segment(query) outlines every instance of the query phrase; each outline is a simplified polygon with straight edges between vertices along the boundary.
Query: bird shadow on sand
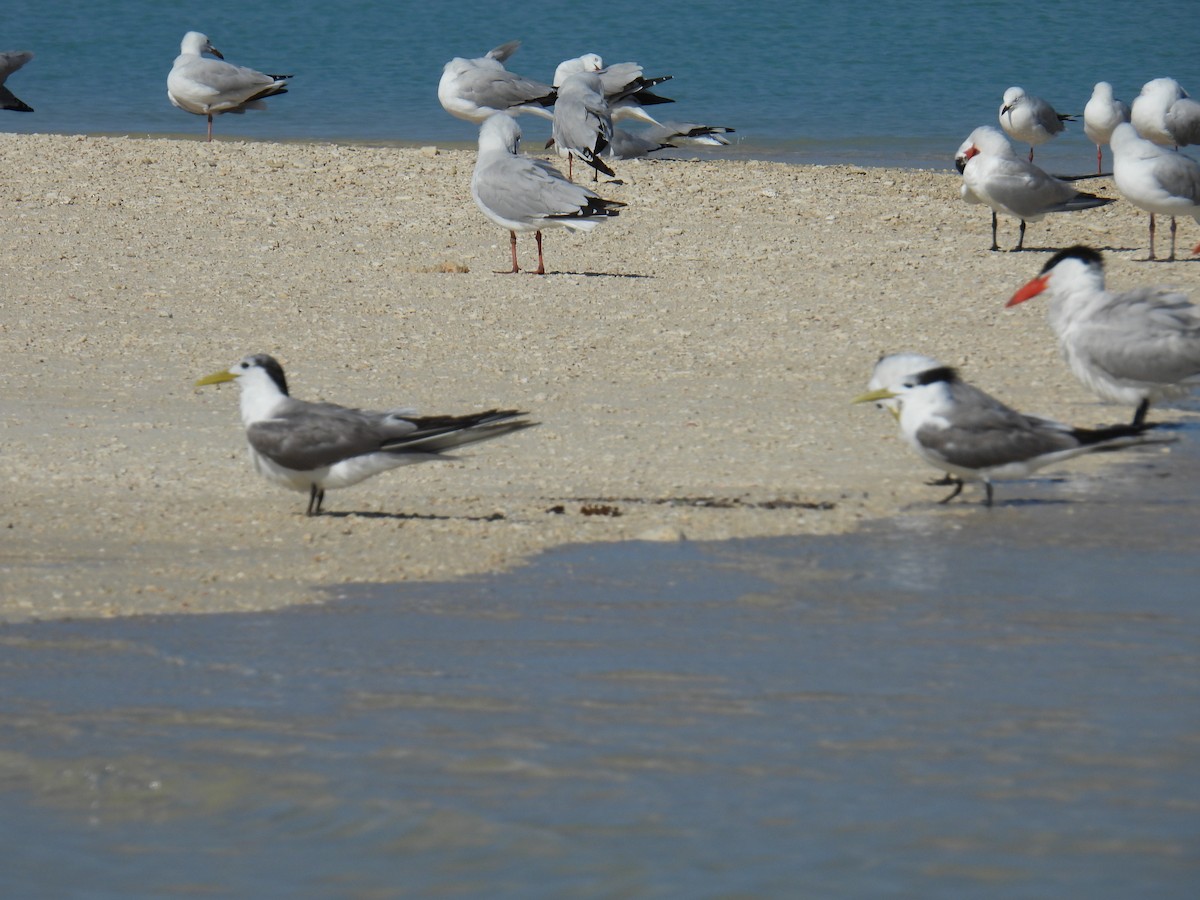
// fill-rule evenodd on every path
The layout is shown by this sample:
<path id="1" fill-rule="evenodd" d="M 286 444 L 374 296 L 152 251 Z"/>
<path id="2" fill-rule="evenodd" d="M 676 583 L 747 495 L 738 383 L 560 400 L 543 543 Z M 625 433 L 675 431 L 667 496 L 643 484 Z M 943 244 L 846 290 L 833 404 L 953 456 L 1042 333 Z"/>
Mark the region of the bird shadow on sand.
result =
<path id="1" fill-rule="evenodd" d="M 546 272 L 547 275 L 557 275 L 578 277 L 599 278 L 647 279 L 655 278 L 657 276 L 633 273 L 586 272 L 564 271 Z"/>
<path id="2" fill-rule="evenodd" d="M 485 515 L 452 515 L 425 513 L 395 513 L 376 511 L 362 511 L 346 510 L 344 511 L 325 511 L 320 513 L 320 517 L 349 519 L 354 518 L 393 520 L 461 521 L 478 522 L 489 522 L 506 520 L 506 515 L 497 512 Z"/>

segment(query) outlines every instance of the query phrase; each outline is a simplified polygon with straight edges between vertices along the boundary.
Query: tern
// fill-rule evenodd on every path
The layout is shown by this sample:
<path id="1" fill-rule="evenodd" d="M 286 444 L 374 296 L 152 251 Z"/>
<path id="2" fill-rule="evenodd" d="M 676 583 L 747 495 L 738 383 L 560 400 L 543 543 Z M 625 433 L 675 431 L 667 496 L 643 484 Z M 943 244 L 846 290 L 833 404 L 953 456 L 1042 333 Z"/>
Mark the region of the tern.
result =
<path id="1" fill-rule="evenodd" d="M 1158 78 L 1144 84 L 1138 97 L 1133 101 L 1131 112 L 1131 123 L 1142 137 L 1162 146 L 1175 147 L 1200 143 L 1200 104 L 1190 98 L 1178 82 L 1170 78 Z"/>
<path id="2" fill-rule="evenodd" d="M 8 76 L 19 69 L 32 59 L 34 54 L 29 51 L 5 51 L 0 53 L 0 108 L 20 112 L 34 112 L 33 108 L 29 106 L 18 98 L 4 85 Z"/>
<path id="3" fill-rule="evenodd" d="M 585 187 L 572 183 L 548 161 L 519 154 L 521 130 L 514 118 L 505 114 L 494 114 L 480 127 L 478 156 L 471 183 L 472 195 L 479 209 L 495 223 L 509 230 L 512 262 L 511 274 L 520 271 L 517 260 L 517 232 L 534 231 L 538 250 L 538 275 L 545 274 L 541 231 L 548 227 L 560 226 L 572 230 L 589 231 L 599 223 L 618 214 L 624 203 L 604 199 Z"/>
<path id="4" fill-rule="evenodd" d="M 1075 115 L 1058 114 L 1048 102 L 1039 97 L 1028 95 L 1022 87 L 1012 86 L 1005 91 L 999 114 L 1000 125 L 1013 139 L 1030 145 L 1029 162 L 1034 159 L 1034 146 L 1049 140 L 1065 129 L 1065 122 L 1075 120 Z"/>
<path id="5" fill-rule="evenodd" d="M 242 114 L 248 109 L 265 109 L 265 98 L 288 92 L 287 80 L 293 75 L 272 75 L 222 61 L 224 57 L 211 43 L 208 37 L 198 32 L 188 31 L 182 39 L 180 55 L 176 58 L 167 79 L 167 91 L 170 102 L 175 106 L 188 112 L 207 116 L 207 139 L 211 142 L 213 116 L 224 113 Z M 203 57 L 203 53 L 213 54 L 216 60 Z"/>
<path id="6" fill-rule="evenodd" d="M 1083 429 L 1017 412 L 981 390 L 961 380 L 953 367 L 938 367 L 906 375 L 888 386 L 856 397 L 854 402 L 899 401 L 901 433 L 920 457 L 935 468 L 950 473 L 955 484 L 953 492 L 938 502 L 947 503 L 961 493 L 965 481 L 982 482 L 985 488 L 985 507 L 993 504 L 993 480 L 1023 478 L 1041 468 L 1088 452 L 1118 449 L 1139 444 L 1172 441 L 1145 435 L 1148 426 L 1121 425 L 1097 429 Z"/>
<path id="7" fill-rule="evenodd" d="M 1171 250 L 1168 260 L 1175 260 L 1176 230 L 1176 216 L 1190 215 L 1200 224 L 1200 163 L 1176 151 L 1156 144 L 1139 136 L 1132 124 L 1122 123 L 1114 129 L 1110 144 L 1113 156 L 1113 178 L 1117 189 L 1126 200 L 1149 213 L 1149 260 L 1155 259 L 1155 214 L 1170 215 Z"/>
<path id="8" fill-rule="evenodd" d="M 1130 122 L 1130 110 L 1128 105 L 1114 97 L 1112 85 L 1107 82 L 1097 82 L 1094 87 L 1093 92 L 1084 109 L 1083 117 L 1085 134 L 1097 147 L 1097 173 L 1102 175 L 1102 146 L 1109 143 L 1114 128 L 1122 122 Z"/>
<path id="9" fill-rule="evenodd" d="M 1082 384 L 1107 401 L 1137 405 L 1132 425 L 1142 425 L 1151 404 L 1164 397 L 1182 396 L 1200 383 L 1200 311 L 1182 294 L 1164 287 L 1147 287 L 1118 293 L 1106 290 L 1102 254 L 1087 246 L 1075 246 L 1059 252 L 1047 261 L 1040 274 L 1021 287 L 1005 305 L 1010 308 L 1046 291 L 1051 299 L 1049 320 L 1069 367 Z"/>
<path id="10" fill-rule="evenodd" d="M 552 116 L 545 108 L 554 104 L 556 95 L 553 87 L 509 72 L 503 64 L 520 46 L 521 41 L 511 41 L 488 52 L 484 57 L 472 59 L 456 57 L 445 64 L 438 88 L 438 98 L 444 109 L 455 117 L 480 124 L 496 112 L 531 113 L 547 118 Z"/>
<path id="11" fill-rule="evenodd" d="M 325 490 L 348 487 L 395 467 L 451 457 L 443 455 L 446 451 L 511 433 L 538 424 L 525 419 L 523 411 L 494 409 L 467 415 L 419 417 L 404 409 L 379 412 L 291 399 L 282 366 L 268 354 L 246 356 L 230 368 L 197 380 L 196 387 L 236 380 L 241 390 L 240 409 L 254 469 L 274 483 L 290 489 L 310 492 L 306 516 L 320 515 Z"/>
<path id="12" fill-rule="evenodd" d="M 1020 220 L 1019 239 L 1013 250 L 1022 250 L 1027 221 L 1039 221 L 1049 213 L 1074 211 L 1111 204 L 1113 199 L 1077 191 L 1070 185 L 1017 156 L 1006 136 L 993 126 L 982 126 L 975 129 L 960 146 L 956 154 L 956 166 L 963 176 L 961 196 L 967 203 L 984 203 L 992 209 L 992 250 L 998 250 L 997 235 L 997 213 L 1001 212 Z"/>

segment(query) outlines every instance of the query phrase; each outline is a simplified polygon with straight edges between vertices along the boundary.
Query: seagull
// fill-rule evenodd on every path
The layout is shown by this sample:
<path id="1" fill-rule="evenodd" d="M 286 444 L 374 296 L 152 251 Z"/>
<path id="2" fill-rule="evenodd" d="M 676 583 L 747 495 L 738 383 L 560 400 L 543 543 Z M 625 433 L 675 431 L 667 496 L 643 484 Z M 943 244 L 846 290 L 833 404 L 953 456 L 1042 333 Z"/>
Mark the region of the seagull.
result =
<path id="1" fill-rule="evenodd" d="M 521 41 L 512 41 L 493 49 L 481 58 L 469 59 L 456 57 L 445 64 L 438 88 L 438 98 L 444 109 L 455 117 L 480 124 L 495 112 L 530 113 L 548 118 L 552 115 L 545 109 L 555 103 L 555 91 L 553 87 L 509 72 L 503 64 L 520 46 Z"/>
<path id="2" fill-rule="evenodd" d="M 29 51 L 5 51 L 0 53 L 0 108 L 14 111 L 27 112 L 33 112 L 34 110 L 14 95 L 4 84 L 9 75 L 19 69 L 32 59 L 34 54 Z"/>
<path id="3" fill-rule="evenodd" d="M 661 124 L 645 111 L 645 106 L 673 103 L 674 100 L 654 94 L 650 89 L 666 81 L 671 80 L 673 76 L 645 78 L 643 67 L 634 61 L 605 66 L 601 55 L 589 52 L 579 57 L 563 61 L 556 69 L 553 82 L 555 87 L 560 87 L 568 76 L 581 72 L 593 72 L 599 74 L 601 79 L 601 89 L 610 107 L 614 121 L 637 119 L 656 126 Z"/>
<path id="4" fill-rule="evenodd" d="M 175 106 L 188 112 L 207 117 L 208 126 L 207 139 L 211 142 L 213 116 L 226 112 L 240 114 L 249 109 L 265 109 L 264 98 L 288 92 L 287 80 L 293 75 L 272 75 L 224 62 L 224 57 L 211 43 L 208 37 L 198 32 L 188 31 L 182 39 L 180 55 L 176 58 L 167 79 L 167 91 L 170 102 Z M 217 60 L 203 58 L 203 53 L 211 53 Z"/>
<path id="5" fill-rule="evenodd" d="M 1143 434 L 1150 426 L 1119 425 L 1097 429 L 1083 429 L 1017 412 L 981 390 L 961 380 L 955 368 L 937 367 L 903 376 L 886 387 L 856 397 L 854 402 L 899 401 L 901 433 L 920 457 L 935 468 L 950 473 L 955 486 L 953 492 L 939 502 L 945 504 L 960 494 L 966 481 L 983 482 L 986 491 L 984 506 L 993 505 L 993 480 L 1022 478 L 1041 468 L 1091 451 L 1110 450 L 1146 443 L 1172 441 Z"/>
<path id="6" fill-rule="evenodd" d="M 1142 425 L 1151 404 L 1164 397 L 1181 396 L 1200 384 L 1200 313 L 1183 294 L 1164 287 L 1145 287 L 1123 292 L 1106 291 L 1102 254 L 1087 246 L 1073 246 L 1051 256 L 1039 274 L 1019 289 L 1005 305 L 1009 308 L 1047 291 L 1051 299 L 1049 320 L 1068 365 L 1081 383 L 1104 399 L 1137 406 L 1132 425 Z"/>
<path id="7" fill-rule="evenodd" d="M 1158 78 L 1146 83 L 1132 105 L 1131 121 L 1138 133 L 1144 138 L 1160 145 L 1174 147 L 1200 143 L 1200 104 L 1190 98 L 1178 82 L 1170 78 Z"/>
<path id="8" fill-rule="evenodd" d="M 599 158 L 609 146 L 613 132 L 612 114 L 601 88 L 600 76 L 594 72 L 578 72 L 567 76 L 558 88 L 558 98 L 554 107 L 552 135 L 551 142 L 561 156 L 566 156 L 569 164 L 568 179 L 573 177 L 573 159 L 578 158 L 595 170 L 611 177 L 616 173 Z"/>
<path id="9" fill-rule="evenodd" d="M 1128 105 L 1114 97 L 1112 85 L 1107 82 L 1097 82 L 1094 87 L 1093 92 L 1085 107 L 1083 115 L 1085 135 L 1097 146 L 1097 173 L 1102 174 L 1102 146 L 1110 141 L 1112 132 L 1118 123 L 1130 121 L 1130 110 Z"/>
<path id="10" fill-rule="evenodd" d="M 1133 124 L 1123 123 L 1115 127 L 1110 144 L 1113 156 L 1113 177 L 1117 189 L 1126 200 L 1149 213 L 1149 260 L 1155 259 L 1155 214 L 1170 215 L 1171 248 L 1168 260 L 1175 260 L 1176 216 L 1191 215 L 1200 223 L 1200 163 L 1189 157 L 1138 136 Z"/>
<path id="11" fill-rule="evenodd" d="M 731 142 L 723 135 L 735 132 L 733 128 L 686 123 L 668 122 L 640 132 L 634 132 L 614 126 L 612 139 L 606 152 L 611 158 L 623 160 L 641 158 L 663 149 L 679 148 L 680 143 L 698 144 L 708 146 L 727 146 Z"/>
<path id="12" fill-rule="evenodd" d="M 310 492 L 306 516 L 320 515 L 325 490 L 347 487 L 388 470 L 404 465 L 454 457 L 442 455 L 446 451 L 511 433 L 538 424 L 523 418 L 525 411 L 494 409 L 469 415 L 418 417 L 405 408 L 382 412 L 291 399 L 283 369 L 275 359 L 265 353 L 246 356 L 229 368 L 197 380 L 196 387 L 236 380 L 241 390 L 240 409 L 254 469 L 270 481 L 290 489 Z"/>
<path id="13" fill-rule="evenodd" d="M 1032 163 L 1018 157 L 1005 135 L 992 126 L 982 126 L 975 129 L 960 146 L 956 154 L 956 166 L 963 176 L 961 196 L 967 203 L 983 203 L 992 208 L 992 250 L 997 250 L 997 211 L 1020 220 L 1019 241 L 1013 250 L 1022 250 L 1027 221 L 1039 221 L 1049 213 L 1073 211 L 1107 205 L 1115 200 L 1077 191 L 1067 183 L 1048 174 Z"/>
<path id="14" fill-rule="evenodd" d="M 1075 120 L 1076 116 L 1058 114 L 1048 102 L 1039 97 L 1026 94 L 1023 88 L 1015 86 L 1006 89 L 999 113 L 1000 126 L 1015 140 L 1030 144 L 1029 161 L 1034 159 L 1034 146 L 1049 140 L 1065 129 L 1064 122 Z"/>
<path id="15" fill-rule="evenodd" d="M 480 128 L 478 154 L 471 184 L 472 197 L 484 215 L 511 233 L 512 273 L 518 272 L 516 231 L 535 231 L 538 252 L 538 274 L 545 274 L 541 232 L 546 227 L 559 226 L 574 230 L 589 231 L 607 218 L 618 215 L 624 203 L 604 199 L 585 187 L 572 183 L 547 161 L 518 154 L 522 130 L 510 115 L 499 113 L 488 118 Z"/>

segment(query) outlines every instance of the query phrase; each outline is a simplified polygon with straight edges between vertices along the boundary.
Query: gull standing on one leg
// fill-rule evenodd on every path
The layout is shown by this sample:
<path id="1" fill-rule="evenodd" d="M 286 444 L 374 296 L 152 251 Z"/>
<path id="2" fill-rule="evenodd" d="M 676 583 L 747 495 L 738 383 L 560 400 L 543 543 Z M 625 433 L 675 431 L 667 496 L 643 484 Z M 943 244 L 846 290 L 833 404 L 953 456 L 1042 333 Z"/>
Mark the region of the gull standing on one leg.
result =
<path id="1" fill-rule="evenodd" d="M 1030 145 L 1029 162 L 1034 159 L 1034 146 L 1049 140 L 1065 129 L 1064 122 L 1075 120 L 1076 116 L 1057 113 L 1049 103 L 1041 98 L 1026 94 L 1023 88 L 1014 85 L 1005 91 L 999 114 L 1000 125 L 1013 139 Z"/>
<path id="2" fill-rule="evenodd" d="M 213 116 L 224 113 L 242 114 L 248 109 L 265 109 L 264 98 L 288 92 L 287 80 L 293 75 L 271 75 L 223 61 L 223 57 L 204 34 L 190 30 L 182 39 L 180 55 L 176 58 L 167 80 L 167 91 L 171 104 L 188 112 L 206 116 L 208 125 L 207 140 L 211 142 Z M 210 53 L 218 59 L 203 58 L 202 53 Z"/>
<path id="3" fill-rule="evenodd" d="M 1109 143 L 1114 128 L 1122 122 L 1130 122 L 1130 110 L 1128 105 L 1114 97 L 1111 84 L 1107 82 L 1098 82 L 1094 87 L 1093 92 L 1084 109 L 1084 131 L 1088 138 L 1097 146 L 1097 174 L 1102 174 L 1102 146 Z"/>

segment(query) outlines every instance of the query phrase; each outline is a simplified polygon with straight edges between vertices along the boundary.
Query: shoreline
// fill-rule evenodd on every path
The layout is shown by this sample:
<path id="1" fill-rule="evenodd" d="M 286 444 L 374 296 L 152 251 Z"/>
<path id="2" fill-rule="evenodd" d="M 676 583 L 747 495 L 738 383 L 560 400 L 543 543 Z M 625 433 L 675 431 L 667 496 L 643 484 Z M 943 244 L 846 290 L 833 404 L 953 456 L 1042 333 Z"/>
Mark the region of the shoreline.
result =
<path id="1" fill-rule="evenodd" d="M 958 199 L 958 175 L 933 171 L 708 159 L 623 162 L 600 194 L 629 204 L 619 217 L 585 236 L 546 232 L 547 276 L 501 276 L 508 236 L 478 213 L 468 193 L 474 151 L 310 143 L 0 134 L 10 176 L 0 187 L 4 231 L 0 472 L 8 496 L 0 530 L 0 620 L 263 609 L 327 600 L 327 588 L 350 582 L 445 580 L 509 568 L 550 547 L 576 542 L 844 533 L 938 498 L 923 484 L 933 472 L 910 453 L 883 412 L 850 405 L 880 354 L 915 349 L 961 367 L 965 378 L 1020 410 L 1086 425 L 1127 420 L 1130 410 L 1099 403 L 1074 380 L 1059 357 L 1042 302 L 1004 311 L 1006 297 L 1041 268 L 1045 252 L 989 253 L 990 213 Z M 458 461 L 401 468 L 325 498 L 329 515 L 306 520 L 303 495 L 279 489 L 253 473 L 244 450 L 235 389 L 192 388 L 193 381 L 252 352 L 270 352 L 282 361 L 296 397 L 380 408 L 409 404 L 430 415 L 498 406 L 527 408 L 542 426 L 478 447 Z M 1102 248 L 1114 288 L 1166 282 L 1200 297 L 1200 263 L 1145 264 L 1146 217 L 1122 202 L 1029 224 L 1027 246 L 1055 248 L 1081 242 Z M 1101 472 L 1111 462 L 1085 457 L 1046 473 Z M 977 491 L 967 486 L 967 502 L 945 507 L 946 516 L 979 515 Z M 1001 219 L 1001 245 L 1014 243 L 1017 223 Z M 1021 495 L 1020 483 L 996 490 L 1001 505 Z M 1180 248 L 1196 242 L 1195 228 L 1180 222 Z M 1088 189 L 1115 197 L 1109 179 L 1096 179 Z M 532 236 L 519 239 L 522 265 L 531 258 Z M 1164 421 L 1196 416 L 1170 410 Z"/>

